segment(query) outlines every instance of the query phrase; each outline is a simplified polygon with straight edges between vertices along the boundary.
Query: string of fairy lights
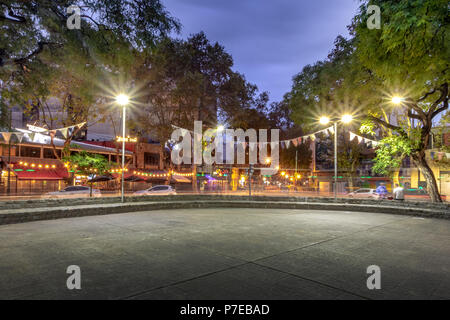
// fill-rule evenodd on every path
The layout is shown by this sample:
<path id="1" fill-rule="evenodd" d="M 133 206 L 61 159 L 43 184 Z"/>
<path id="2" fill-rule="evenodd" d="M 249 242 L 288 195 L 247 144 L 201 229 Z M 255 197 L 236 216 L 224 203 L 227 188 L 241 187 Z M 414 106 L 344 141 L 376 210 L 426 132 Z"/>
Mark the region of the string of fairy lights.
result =
<path id="1" fill-rule="evenodd" d="M 45 169 L 49 170 L 52 169 L 56 169 L 57 166 L 53 164 L 53 165 L 46 164 L 42 164 L 30 163 L 21 161 L 20 163 L 19 161 L 19 165 L 27 168 L 40 169 Z"/>

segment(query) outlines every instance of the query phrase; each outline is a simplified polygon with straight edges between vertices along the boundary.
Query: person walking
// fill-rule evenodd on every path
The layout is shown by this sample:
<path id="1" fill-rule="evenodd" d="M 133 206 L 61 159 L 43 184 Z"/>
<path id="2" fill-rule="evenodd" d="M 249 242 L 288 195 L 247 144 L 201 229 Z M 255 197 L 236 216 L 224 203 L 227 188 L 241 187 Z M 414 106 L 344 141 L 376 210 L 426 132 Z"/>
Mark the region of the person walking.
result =
<path id="1" fill-rule="evenodd" d="M 404 193 L 404 189 L 401 185 L 397 184 L 395 184 L 395 188 L 393 192 L 394 200 L 399 201 L 403 201 L 405 200 Z"/>

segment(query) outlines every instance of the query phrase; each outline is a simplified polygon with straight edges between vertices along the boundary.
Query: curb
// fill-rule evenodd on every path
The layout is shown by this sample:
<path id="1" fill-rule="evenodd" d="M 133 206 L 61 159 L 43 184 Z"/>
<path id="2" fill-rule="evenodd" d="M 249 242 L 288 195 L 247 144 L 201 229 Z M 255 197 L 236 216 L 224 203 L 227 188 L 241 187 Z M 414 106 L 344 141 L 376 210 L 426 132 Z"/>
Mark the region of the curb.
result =
<path id="1" fill-rule="evenodd" d="M 418 217 L 429 218 L 450 219 L 450 213 L 444 209 L 436 209 L 405 206 L 399 206 L 341 203 L 279 201 L 217 200 L 194 200 L 190 201 L 156 201 L 101 204 L 76 205 L 72 206 L 25 208 L 0 210 L 0 225 L 14 224 L 37 221 L 89 216 L 116 214 L 122 213 L 150 211 L 168 209 L 211 208 L 250 208 L 273 209 L 321 210 L 336 211 L 364 212 L 413 216 Z"/>

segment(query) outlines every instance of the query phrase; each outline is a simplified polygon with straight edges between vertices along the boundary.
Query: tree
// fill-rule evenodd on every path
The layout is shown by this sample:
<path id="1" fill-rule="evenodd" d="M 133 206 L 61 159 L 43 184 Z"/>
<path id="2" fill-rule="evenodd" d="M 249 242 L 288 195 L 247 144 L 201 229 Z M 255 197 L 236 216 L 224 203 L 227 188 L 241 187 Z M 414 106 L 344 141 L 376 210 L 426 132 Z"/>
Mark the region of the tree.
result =
<path id="1" fill-rule="evenodd" d="M 312 158 L 312 152 L 308 143 L 301 143 L 296 147 L 291 145 L 288 149 L 280 150 L 280 168 L 287 168 L 292 169 L 296 168 L 300 170 L 306 170 L 310 169 Z M 297 166 L 295 161 L 296 159 L 297 154 Z"/>
<path id="2" fill-rule="evenodd" d="M 383 24 L 381 30 L 368 30 L 367 25 L 368 14 L 367 9 L 368 1 L 364 0 L 358 13 L 350 27 L 352 38 L 337 37 L 334 49 L 326 60 L 304 68 L 302 72 L 294 78 L 293 90 L 285 96 L 294 113 L 293 117 L 299 123 L 312 124 L 322 113 L 333 114 L 331 110 L 339 110 L 339 113 L 351 112 L 360 119 L 360 132 L 364 134 L 376 135 L 384 140 L 377 150 L 374 169 L 378 173 L 386 174 L 390 170 L 397 170 L 403 158 L 410 157 L 426 179 L 429 193 L 433 202 L 441 201 L 435 177 L 425 157 L 426 151 L 430 145 L 430 136 L 433 125 L 442 113 L 448 109 L 448 88 L 449 66 L 448 33 L 449 23 L 447 2 L 439 0 L 418 1 L 380 1 L 369 1 L 381 7 Z M 403 98 L 400 105 L 396 107 L 392 102 L 392 97 L 397 95 Z M 313 114 L 310 110 L 316 110 Z"/>
<path id="3" fill-rule="evenodd" d="M 134 64 L 136 53 L 154 45 L 156 41 L 174 30 L 179 30 L 179 23 L 167 13 L 159 0 L 148 1 L 140 0 L 120 1 L 116 0 L 50 1 L 32 1 L 25 2 L 5 1 L 0 2 L 0 37 L 0 80 L 2 84 L 1 100 L 7 102 L 9 106 L 16 104 L 24 106 L 24 113 L 35 114 L 39 123 L 51 130 L 84 122 L 88 122 L 87 126 L 103 120 L 108 116 L 106 107 L 111 100 L 111 88 L 103 88 L 101 84 L 131 83 L 126 71 Z M 81 30 L 69 30 L 66 25 L 68 16 L 66 9 L 71 5 L 79 5 L 82 9 Z M 63 157 L 68 156 L 71 142 L 78 134 L 79 127 L 66 137 Z M 54 147 L 56 157 L 59 157 Z"/>
<path id="4" fill-rule="evenodd" d="M 433 202 L 441 202 L 435 177 L 427 161 L 425 152 L 430 146 L 431 129 L 437 117 L 448 109 L 448 89 L 450 52 L 448 2 L 443 0 L 385 1 L 378 0 L 369 2 L 381 7 L 383 23 L 381 30 L 367 30 L 366 23 L 368 18 L 367 9 L 368 1 L 363 1 L 359 14 L 354 18 L 352 28 L 356 42 L 356 56 L 363 67 L 369 70 L 371 77 L 366 80 L 381 87 L 385 91 L 403 98 L 398 108 L 382 100 L 390 97 L 379 96 L 366 103 L 368 118 L 363 131 L 367 133 L 374 133 L 374 128 L 379 127 L 389 134 L 383 141 L 383 145 L 377 151 L 376 165 L 375 169 L 382 172 L 393 166 L 398 166 L 401 159 L 408 155 L 424 176 L 427 182 L 427 188 Z M 387 122 L 379 108 L 387 109 L 389 114 L 396 114 L 394 122 Z"/>
<path id="5" fill-rule="evenodd" d="M 132 47 L 140 49 L 150 46 L 174 30 L 179 31 L 180 23 L 169 14 L 159 0 L 80 0 L 62 0 L 58 1 L 44 0 L 33 0 L 25 1 L 5 0 L 0 3 L 0 24 L 5 27 L 0 28 L 0 73 L 8 68 L 28 69 L 29 64 L 37 59 L 48 48 L 54 49 L 66 46 L 71 46 L 88 51 L 94 56 L 97 45 L 111 44 L 116 39 L 125 39 Z M 66 27 L 69 16 L 67 8 L 73 5 L 79 6 L 81 10 L 81 30 L 70 30 Z M 91 29 L 98 32 L 92 34 Z"/>
<path id="6" fill-rule="evenodd" d="M 71 168 L 79 174 L 86 176 L 91 177 L 89 184 L 90 184 L 90 195 L 92 198 L 92 176 L 98 176 L 105 175 L 110 169 L 110 164 L 108 160 L 104 156 L 97 154 L 92 154 L 85 151 L 81 151 L 81 152 L 73 154 L 62 159 L 67 163 L 69 168 Z"/>
<path id="7" fill-rule="evenodd" d="M 135 81 L 142 92 L 137 99 L 137 104 L 141 107 L 136 112 L 134 127 L 141 134 L 153 134 L 160 142 L 162 155 L 165 144 L 170 138 L 175 126 L 192 129 L 195 120 L 201 120 L 205 126 L 216 127 L 218 114 L 227 115 L 230 109 L 235 106 L 236 97 L 249 86 L 243 77 L 231 70 L 233 63 L 232 57 L 217 43 L 210 43 L 203 32 L 192 36 L 185 41 L 166 38 L 157 44 L 154 49 L 140 53 L 139 63 L 136 64 Z"/>

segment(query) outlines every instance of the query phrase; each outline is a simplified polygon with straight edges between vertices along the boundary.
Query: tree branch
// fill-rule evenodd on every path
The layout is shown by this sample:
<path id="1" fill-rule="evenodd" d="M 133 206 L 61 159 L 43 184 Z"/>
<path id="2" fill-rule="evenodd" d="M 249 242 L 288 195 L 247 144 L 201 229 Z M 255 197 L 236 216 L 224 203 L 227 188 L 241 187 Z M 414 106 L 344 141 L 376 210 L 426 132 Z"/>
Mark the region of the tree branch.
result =
<path id="1" fill-rule="evenodd" d="M 442 93 L 439 99 L 435 101 L 430 109 L 429 113 L 431 114 L 431 119 L 432 119 L 440 113 L 448 109 L 448 83 L 444 83 L 438 90 Z M 444 103 L 442 107 L 436 110 L 436 109 L 440 103 Z"/>
<path id="2" fill-rule="evenodd" d="M 2 14 L 0 14 L 0 21 L 4 21 L 17 24 L 23 24 L 27 22 L 26 18 L 25 17 L 16 15 L 12 10 L 13 9 L 9 9 L 8 12 L 8 16 L 6 16 Z"/>
<path id="3" fill-rule="evenodd" d="M 14 59 L 12 62 L 19 65 L 23 66 L 28 60 L 35 56 L 40 54 L 44 49 L 45 46 L 48 45 L 57 44 L 55 43 L 47 42 L 43 41 L 39 41 L 41 42 L 38 42 L 38 47 L 32 52 L 27 56 L 22 58 Z"/>
<path id="4" fill-rule="evenodd" d="M 369 118 L 380 125 L 387 128 L 397 132 L 402 135 L 402 136 L 407 137 L 407 135 L 405 131 L 400 127 L 390 124 L 376 117 L 370 115 Z"/>

